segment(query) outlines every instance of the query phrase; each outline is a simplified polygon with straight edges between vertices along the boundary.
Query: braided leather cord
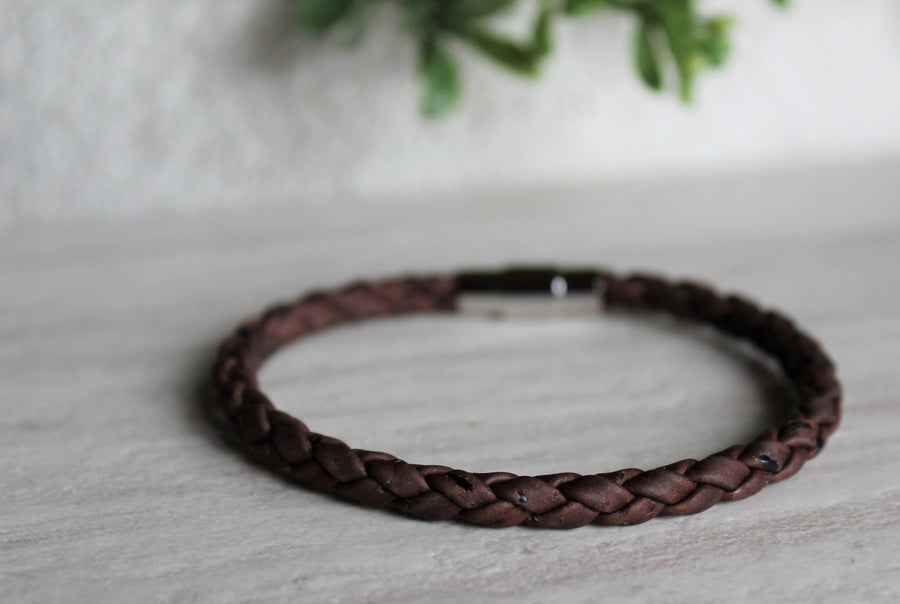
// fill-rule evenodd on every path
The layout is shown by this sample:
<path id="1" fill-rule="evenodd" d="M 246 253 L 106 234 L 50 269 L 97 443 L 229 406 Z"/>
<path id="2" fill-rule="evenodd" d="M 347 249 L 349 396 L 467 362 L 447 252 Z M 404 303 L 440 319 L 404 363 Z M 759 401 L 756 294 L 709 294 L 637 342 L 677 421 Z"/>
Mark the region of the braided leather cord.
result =
<path id="1" fill-rule="evenodd" d="M 455 310 L 461 276 L 413 277 L 352 285 L 335 291 L 309 294 L 297 302 L 273 307 L 258 318 L 246 322 L 222 346 L 212 374 L 220 407 L 249 451 L 266 464 L 289 473 L 302 484 L 339 495 L 365 505 L 387 507 L 427 520 L 456 519 L 481 526 L 504 527 L 521 524 L 553 528 L 575 528 L 586 524 L 633 525 L 661 515 L 693 514 L 707 509 L 718 502 L 742 499 L 796 473 L 808 459 L 816 455 L 839 423 L 841 390 L 833 365 L 818 343 L 778 312 L 762 310 L 740 296 L 723 296 L 706 286 L 688 282 L 673 283 L 651 276 L 618 277 L 601 270 L 590 273 L 603 285 L 602 301 L 606 306 L 665 312 L 692 321 L 709 324 L 721 331 L 749 341 L 776 358 L 800 400 L 779 425 L 767 430 L 747 445 L 736 445 L 698 461 L 687 459 L 646 471 L 632 468 L 587 476 L 568 472 L 538 476 L 521 476 L 504 472 L 475 473 L 443 466 L 410 464 L 387 453 L 354 449 L 338 439 L 312 432 L 302 421 L 276 409 L 257 384 L 256 374 L 264 359 L 285 343 L 340 323 L 402 313 Z"/>

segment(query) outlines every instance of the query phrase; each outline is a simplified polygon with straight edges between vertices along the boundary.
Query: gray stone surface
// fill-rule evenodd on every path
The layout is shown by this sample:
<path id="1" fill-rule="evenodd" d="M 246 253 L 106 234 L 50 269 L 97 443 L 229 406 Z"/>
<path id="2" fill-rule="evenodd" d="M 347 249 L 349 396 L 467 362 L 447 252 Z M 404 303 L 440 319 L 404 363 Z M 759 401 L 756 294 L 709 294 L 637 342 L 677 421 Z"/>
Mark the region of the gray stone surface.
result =
<path id="1" fill-rule="evenodd" d="M 0 243 L 0 600 L 12 603 L 65 601 L 538 602 L 730 601 L 896 602 L 900 596 L 900 508 L 898 375 L 900 219 L 898 161 L 721 179 L 621 185 L 513 197 L 469 198 L 434 205 L 268 206 L 252 212 L 201 212 L 190 218 L 35 228 L 5 233 Z M 660 519 L 635 527 L 550 532 L 517 528 L 495 531 L 449 523 L 426 523 L 349 504 L 294 486 L 250 464 L 219 440 L 200 412 L 196 391 L 218 342 L 242 319 L 281 299 L 358 277 L 501 263 L 511 260 L 553 260 L 698 277 L 780 308 L 820 338 L 834 357 L 847 390 L 845 421 L 824 452 L 793 478 L 744 501 L 720 505 L 698 516 Z M 424 316 L 363 324 L 322 334 L 283 351 L 264 370 L 261 381 L 278 405 L 355 446 L 386 450 L 415 462 L 536 474 L 564 470 L 595 472 L 701 456 L 752 436 L 773 417 L 766 399 L 782 389 L 766 364 L 727 343 L 664 321 L 631 320 L 618 316 L 539 322 Z"/>

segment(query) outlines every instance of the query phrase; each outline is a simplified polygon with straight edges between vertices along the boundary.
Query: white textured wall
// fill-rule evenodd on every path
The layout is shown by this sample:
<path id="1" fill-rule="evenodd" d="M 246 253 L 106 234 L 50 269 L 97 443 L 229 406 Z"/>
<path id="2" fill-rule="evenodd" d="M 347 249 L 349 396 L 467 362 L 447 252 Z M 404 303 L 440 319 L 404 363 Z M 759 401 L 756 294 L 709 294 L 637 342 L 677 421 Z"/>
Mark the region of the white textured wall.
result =
<path id="1" fill-rule="evenodd" d="M 412 46 L 385 17 L 359 50 L 346 52 L 289 33 L 282 0 L 236 0 L 0 1 L 0 227 L 99 215 L 142 216 L 214 205 L 239 206 L 268 201 L 323 202 L 352 199 L 390 200 L 458 191 L 552 186 L 676 172 L 717 172 L 779 165 L 852 160 L 900 153 L 900 3 L 895 0 L 800 0 L 784 15 L 764 1 L 712 3 L 740 15 L 733 58 L 725 70 L 702 79 L 697 105 L 684 109 L 672 96 L 656 97 L 640 88 L 626 56 L 631 24 L 621 19 L 597 19 L 559 29 L 558 48 L 542 80 L 530 85 L 471 59 L 465 62 L 466 97 L 460 113 L 440 123 L 424 123 L 417 117 Z"/>

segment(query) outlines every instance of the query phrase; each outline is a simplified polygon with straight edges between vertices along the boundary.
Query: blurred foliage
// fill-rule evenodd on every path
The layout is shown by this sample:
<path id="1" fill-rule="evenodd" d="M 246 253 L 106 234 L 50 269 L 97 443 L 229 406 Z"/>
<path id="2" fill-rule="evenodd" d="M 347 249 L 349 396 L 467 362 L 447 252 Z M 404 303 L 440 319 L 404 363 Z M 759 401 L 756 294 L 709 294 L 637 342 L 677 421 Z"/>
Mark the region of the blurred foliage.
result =
<path id="1" fill-rule="evenodd" d="M 524 39 L 512 39 L 491 27 L 491 18 L 520 4 L 522 0 L 294 0 L 298 21 L 303 28 L 322 34 L 336 31 L 349 46 L 359 41 L 379 7 L 389 2 L 398 5 L 402 29 L 417 41 L 419 49 L 419 69 L 423 84 L 421 110 L 426 117 L 442 116 L 455 107 L 460 97 L 461 85 L 457 62 L 448 43 L 457 40 L 511 71 L 529 77 L 537 76 L 542 63 L 552 50 L 552 26 L 556 18 L 580 18 L 604 12 L 616 11 L 630 14 L 635 20 L 633 52 L 635 67 L 642 81 L 653 91 L 663 90 L 674 76 L 681 100 L 688 102 L 692 99 L 695 79 L 705 68 L 722 66 L 729 52 L 729 32 L 734 20 L 725 15 L 705 16 L 699 13 L 693 0 L 524 0 L 538 3 L 532 25 Z M 769 0 L 778 5 L 786 5 L 788 0 Z"/>

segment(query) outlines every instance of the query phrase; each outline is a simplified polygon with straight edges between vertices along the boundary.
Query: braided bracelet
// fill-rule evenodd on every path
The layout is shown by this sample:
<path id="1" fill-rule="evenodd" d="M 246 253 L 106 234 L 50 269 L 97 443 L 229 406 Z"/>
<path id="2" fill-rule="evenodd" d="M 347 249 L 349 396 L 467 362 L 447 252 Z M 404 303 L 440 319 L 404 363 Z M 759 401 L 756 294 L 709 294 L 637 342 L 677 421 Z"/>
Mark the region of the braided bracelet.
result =
<path id="1" fill-rule="evenodd" d="M 329 491 L 364 505 L 387 507 L 427 520 L 456 519 L 483 526 L 504 527 L 521 524 L 554 528 L 574 528 L 590 523 L 609 525 L 636 525 L 657 516 L 699 513 L 720 501 L 740 500 L 796 473 L 806 460 L 816 455 L 839 423 L 841 390 L 833 365 L 818 343 L 778 312 L 762 310 L 739 296 L 721 296 L 707 286 L 689 282 L 672 283 L 647 275 L 620 277 L 602 270 L 510 269 L 498 272 L 466 272 L 451 276 L 410 277 L 351 285 L 334 291 L 311 293 L 296 302 L 277 306 L 242 325 L 222 346 L 212 374 L 218 401 L 242 443 L 262 462 L 290 474 L 303 485 Z M 721 331 L 748 340 L 777 360 L 799 400 L 779 425 L 768 429 L 747 445 L 736 445 L 698 461 L 688 459 L 647 471 L 632 468 L 586 476 L 569 472 L 538 476 L 521 476 L 504 472 L 476 473 L 434 465 L 412 465 L 387 453 L 355 449 L 335 438 L 311 432 L 303 422 L 275 408 L 259 388 L 256 375 L 263 361 L 280 346 L 301 336 L 345 322 L 411 312 L 457 310 L 464 296 L 546 295 L 548 299 L 566 299 L 578 295 L 591 297 L 594 305 L 663 312 L 685 319 L 708 324 Z"/>

